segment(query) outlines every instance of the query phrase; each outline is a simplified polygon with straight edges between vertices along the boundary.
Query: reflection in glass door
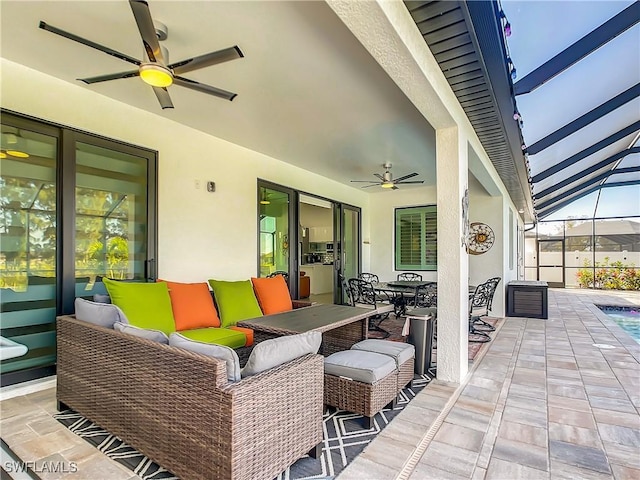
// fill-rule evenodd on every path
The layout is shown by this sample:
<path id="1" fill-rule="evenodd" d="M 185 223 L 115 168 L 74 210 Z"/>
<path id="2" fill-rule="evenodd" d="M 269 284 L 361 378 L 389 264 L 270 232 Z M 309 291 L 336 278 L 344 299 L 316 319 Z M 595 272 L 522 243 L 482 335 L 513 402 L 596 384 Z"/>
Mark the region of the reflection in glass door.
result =
<path id="1" fill-rule="evenodd" d="M 260 184 L 258 188 L 259 234 L 259 277 L 265 277 L 275 272 L 286 272 L 287 276 L 292 276 L 291 261 L 292 257 L 291 246 L 295 239 L 291 239 L 291 222 L 290 201 L 292 193 L 286 189 Z M 290 281 L 290 291 L 292 286 Z"/>
<path id="2" fill-rule="evenodd" d="M 338 204 L 336 209 L 339 222 L 334 230 L 336 233 L 335 244 L 334 277 L 334 303 L 341 304 L 347 303 L 347 299 L 346 292 L 343 291 L 341 278 L 347 279 L 357 277 L 360 270 L 360 208 L 352 207 L 346 205 Z"/>
<path id="3" fill-rule="evenodd" d="M 144 281 L 147 277 L 154 278 L 154 272 L 147 272 L 148 246 L 148 207 L 147 202 L 148 180 L 148 160 L 144 158 L 93 144 L 76 141 L 76 177 L 75 200 L 76 215 L 75 228 L 75 296 L 91 296 L 95 293 L 104 293 L 104 287 L 100 281 L 100 277 Z"/>
<path id="4" fill-rule="evenodd" d="M 564 288 L 565 284 L 564 279 L 564 240 L 560 239 L 558 240 L 538 240 L 538 256 L 539 280 L 547 282 L 550 287 L 557 288 Z"/>
<path id="5" fill-rule="evenodd" d="M 98 277 L 106 276 L 144 281 L 156 277 L 152 264 L 156 249 L 155 218 L 156 152 L 40 121 L 3 112 L 0 158 L 0 307 L 2 318 L 0 335 L 27 348 L 27 354 L 2 360 L 0 380 L 3 386 L 54 374 L 56 359 L 55 315 L 73 314 L 75 297 L 92 298 L 93 293 L 106 293 Z"/>
<path id="6" fill-rule="evenodd" d="M 0 157 L 1 170 L 0 181 L 0 298 L 2 314 L 1 336 L 28 347 L 26 355 L 2 360 L 2 376 L 27 369 L 39 369 L 50 376 L 55 360 L 55 325 L 57 294 L 56 285 L 57 259 L 56 255 L 57 229 L 56 196 L 57 146 L 58 142 L 53 131 L 48 135 L 10 125 L 3 124 Z"/>

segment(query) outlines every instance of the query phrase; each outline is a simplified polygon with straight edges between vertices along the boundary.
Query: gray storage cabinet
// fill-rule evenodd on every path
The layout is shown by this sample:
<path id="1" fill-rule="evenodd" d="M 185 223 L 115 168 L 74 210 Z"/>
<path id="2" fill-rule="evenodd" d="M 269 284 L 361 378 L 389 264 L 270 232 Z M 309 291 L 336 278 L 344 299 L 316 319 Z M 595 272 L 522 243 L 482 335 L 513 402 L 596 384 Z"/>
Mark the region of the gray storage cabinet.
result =
<path id="1" fill-rule="evenodd" d="M 507 284 L 507 316 L 548 319 L 548 287 L 547 282 L 541 281 L 512 281 Z"/>

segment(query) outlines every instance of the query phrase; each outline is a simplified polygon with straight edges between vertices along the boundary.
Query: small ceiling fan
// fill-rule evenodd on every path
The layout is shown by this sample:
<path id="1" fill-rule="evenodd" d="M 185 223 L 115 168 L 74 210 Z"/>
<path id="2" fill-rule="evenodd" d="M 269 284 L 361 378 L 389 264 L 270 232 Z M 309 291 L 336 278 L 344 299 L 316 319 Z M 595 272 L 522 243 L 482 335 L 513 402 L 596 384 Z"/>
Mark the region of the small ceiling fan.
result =
<path id="1" fill-rule="evenodd" d="M 232 101 L 237 94 L 182 77 L 182 74 L 238 58 L 245 57 L 238 46 L 231 47 L 173 63 L 168 64 L 168 52 L 165 47 L 160 47 L 160 40 L 166 39 L 168 30 L 165 26 L 159 23 L 154 25 L 147 2 L 143 0 L 129 0 L 130 5 L 141 36 L 145 54 L 145 58 L 140 60 L 65 31 L 40 21 L 39 27 L 45 30 L 93 48 L 130 63 L 139 66 L 137 70 L 116 73 L 87 78 L 77 79 L 87 84 L 140 76 L 143 81 L 152 87 L 163 109 L 174 107 L 166 87 L 173 84 Z"/>
<path id="2" fill-rule="evenodd" d="M 386 169 L 383 174 L 374 173 L 373 175 L 381 181 L 355 180 L 351 180 L 351 182 L 358 183 L 368 183 L 371 185 L 366 185 L 360 188 L 366 188 L 379 185 L 383 188 L 394 189 L 398 189 L 397 184 L 421 184 L 425 181 L 403 181 L 409 178 L 419 175 L 418 173 L 413 173 L 405 175 L 396 179 L 393 179 L 391 171 L 392 163 L 386 163 L 382 166 Z"/>

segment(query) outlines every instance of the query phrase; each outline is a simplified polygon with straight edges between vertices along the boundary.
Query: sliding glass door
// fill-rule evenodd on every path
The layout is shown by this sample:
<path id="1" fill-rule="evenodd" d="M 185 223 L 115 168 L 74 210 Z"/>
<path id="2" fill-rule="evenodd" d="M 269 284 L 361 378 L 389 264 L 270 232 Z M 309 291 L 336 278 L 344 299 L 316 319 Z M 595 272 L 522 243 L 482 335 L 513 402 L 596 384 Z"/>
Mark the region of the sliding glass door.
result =
<path id="1" fill-rule="evenodd" d="M 297 279 L 298 271 L 296 265 L 298 256 L 297 247 L 297 233 L 294 227 L 295 223 L 292 219 L 297 218 L 293 198 L 295 194 L 293 190 L 259 180 L 258 187 L 258 220 L 259 242 L 258 250 L 259 262 L 259 269 L 258 274 L 261 278 L 277 272 L 285 272 L 288 279 Z M 297 281 L 289 281 L 289 288 L 293 298 L 297 298 L 298 286 Z"/>
<path id="2" fill-rule="evenodd" d="M 59 217 L 56 207 L 59 190 L 57 180 L 58 162 L 57 158 L 58 142 L 58 132 L 54 129 L 22 122 L 6 123 L 3 117 L 0 160 L 0 298 L 2 315 L 1 332 L 3 337 L 28 347 L 27 354 L 18 357 L 2 360 L 2 375 L 27 369 L 42 369 L 51 375 L 55 358 L 55 320 L 58 297 L 56 282 L 58 266 L 57 252 Z"/>
<path id="3" fill-rule="evenodd" d="M 156 152 L 3 112 L 2 126 L 0 193 L 0 306 L 2 313 L 1 336 L 28 348 L 26 355 L 2 360 L 2 385 L 10 384 L 55 373 L 55 315 L 72 313 L 75 297 L 92 298 L 94 293 L 106 293 L 101 281 L 102 277 L 142 281 L 155 278 L 154 263 L 155 256 Z"/>
<path id="4" fill-rule="evenodd" d="M 334 275 L 334 302 L 338 304 L 347 303 L 347 295 L 343 288 L 341 278 L 347 279 L 357 277 L 361 268 L 360 251 L 360 210 L 359 208 L 341 204 L 335 204 L 335 222 L 334 226 L 335 238 L 334 242 L 335 246 Z"/>
<path id="5" fill-rule="evenodd" d="M 262 180 L 258 180 L 257 202 L 258 206 L 258 275 L 263 278 L 277 271 L 286 272 L 289 278 L 289 288 L 293 299 L 311 295 L 326 296 L 318 300 L 340 304 L 346 302 L 346 292 L 342 291 L 341 276 L 348 278 L 357 277 L 361 267 L 360 250 L 361 212 L 360 208 L 313 196 Z M 308 205 L 323 206 L 314 212 L 312 207 L 305 210 L 300 207 L 301 200 Z M 306 211 L 305 225 L 301 225 L 301 214 Z M 305 278 L 300 276 L 301 269 L 306 272 Z"/>

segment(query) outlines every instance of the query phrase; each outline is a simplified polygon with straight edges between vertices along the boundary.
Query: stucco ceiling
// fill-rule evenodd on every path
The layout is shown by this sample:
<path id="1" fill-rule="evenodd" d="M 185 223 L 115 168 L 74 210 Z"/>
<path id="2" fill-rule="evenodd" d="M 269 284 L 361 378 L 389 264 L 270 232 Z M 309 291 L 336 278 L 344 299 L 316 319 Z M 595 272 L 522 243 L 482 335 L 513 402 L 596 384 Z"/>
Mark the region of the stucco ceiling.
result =
<path id="1" fill-rule="evenodd" d="M 152 90 L 138 78 L 121 79 L 88 86 L 75 79 L 129 70 L 131 65 L 108 55 L 38 28 L 39 20 L 137 58 L 142 58 L 142 43 L 127 0 L 111 1 L 31 2 L 3 0 L 1 20 L 2 57 L 131 105 L 347 184 L 352 179 L 375 179 L 371 174 L 383 172 L 382 164 L 390 160 L 396 177 L 415 171 L 426 184 L 435 184 L 435 131 L 324 2 L 235 2 L 149 1 L 152 18 L 169 26 L 169 37 L 163 44 L 169 49 L 171 62 L 236 45 L 243 49 L 244 58 L 185 74 L 188 78 L 237 93 L 237 97 L 231 102 L 175 86 L 169 89 L 175 108 L 162 111 Z"/>

